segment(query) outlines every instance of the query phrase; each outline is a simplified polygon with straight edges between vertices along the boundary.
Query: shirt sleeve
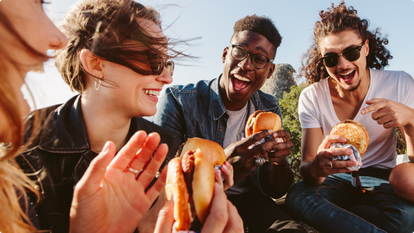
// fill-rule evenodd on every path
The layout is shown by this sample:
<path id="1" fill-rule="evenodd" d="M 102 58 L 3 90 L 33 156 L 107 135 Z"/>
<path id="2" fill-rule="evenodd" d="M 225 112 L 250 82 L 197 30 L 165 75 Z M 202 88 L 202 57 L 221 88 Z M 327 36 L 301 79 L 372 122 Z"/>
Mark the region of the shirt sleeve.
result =
<path id="1" fill-rule="evenodd" d="M 400 92 L 402 99 L 401 103 L 411 108 L 414 108 L 414 80 L 408 73 L 404 72 L 402 72 L 401 75 L 403 77 L 400 77 L 404 80 L 404 84 L 402 86 L 401 84 L 402 91 Z"/>
<path id="2" fill-rule="evenodd" d="M 305 89 L 304 89 L 300 95 L 299 99 L 298 110 L 299 118 L 301 125 L 302 128 L 320 128 L 322 127 L 318 119 L 315 104 L 316 104 L 314 96 L 311 89 L 309 87 Z"/>

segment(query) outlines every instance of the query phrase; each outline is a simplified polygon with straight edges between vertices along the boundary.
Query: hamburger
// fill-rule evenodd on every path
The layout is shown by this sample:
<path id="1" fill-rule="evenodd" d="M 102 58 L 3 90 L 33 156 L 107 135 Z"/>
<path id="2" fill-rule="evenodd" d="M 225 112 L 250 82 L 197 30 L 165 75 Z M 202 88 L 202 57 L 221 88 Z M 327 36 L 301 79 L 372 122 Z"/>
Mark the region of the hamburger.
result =
<path id="1" fill-rule="evenodd" d="M 331 157 L 333 161 L 337 160 L 344 161 L 357 161 L 357 165 L 353 167 L 348 167 L 349 170 L 355 171 L 359 170 L 361 163 L 361 158 L 367 150 L 369 142 L 369 137 L 368 133 L 363 125 L 356 121 L 352 120 L 346 120 L 339 123 L 332 128 L 330 135 L 337 135 L 345 137 L 348 141 L 345 143 L 333 143 L 330 148 L 350 148 L 354 151 L 352 155 L 343 155 Z"/>
<path id="2" fill-rule="evenodd" d="M 174 218 L 175 222 L 173 227 L 175 231 L 200 230 L 206 219 L 209 213 L 212 198 L 214 189 L 215 175 L 214 170 L 216 166 L 220 166 L 227 160 L 223 149 L 218 143 L 208 140 L 197 138 L 192 138 L 183 144 L 178 152 L 179 157 L 172 159 L 169 163 L 165 191 L 167 200 L 174 199 Z"/>
<path id="3" fill-rule="evenodd" d="M 274 131 L 282 130 L 281 129 L 281 125 L 282 125 L 280 117 L 276 114 L 272 112 L 267 112 L 263 110 L 258 110 L 249 116 L 246 126 L 245 131 L 246 138 L 253 134 L 263 130 L 267 130 L 270 129 Z"/>
<path id="4" fill-rule="evenodd" d="M 333 127 L 330 133 L 330 135 L 339 135 L 344 137 L 348 140 L 347 141 L 346 143 L 353 146 L 357 149 L 361 156 L 363 156 L 366 151 L 368 147 L 369 141 L 369 137 L 368 133 L 363 125 L 356 121 L 352 120 L 346 120 L 339 123 Z"/>

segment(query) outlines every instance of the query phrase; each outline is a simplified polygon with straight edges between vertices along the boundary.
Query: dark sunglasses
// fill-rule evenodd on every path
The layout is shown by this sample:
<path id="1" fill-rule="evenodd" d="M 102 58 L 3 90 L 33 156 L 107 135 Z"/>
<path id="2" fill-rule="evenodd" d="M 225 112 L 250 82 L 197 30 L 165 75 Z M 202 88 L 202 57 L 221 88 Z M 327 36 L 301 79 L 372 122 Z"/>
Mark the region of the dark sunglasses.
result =
<path id="1" fill-rule="evenodd" d="M 231 44 L 231 54 L 234 59 L 238 61 L 242 61 L 242 60 L 246 59 L 247 56 L 250 55 L 251 61 L 254 67 L 258 69 L 261 69 L 265 67 L 269 62 L 273 62 L 275 60 L 271 60 L 265 56 L 260 54 L 254 54 L 249 52 L 243 47 L 239 45 L 237 45 Z"/>
<path id="2" fill-rule="evenodd" d="M 342 56 L 349 61 L 355 61 L 360 58 L 360 52 L 362 48 L 363 44 L 362 45 L 354 48 L 349 49 L 345 51 L 340 54 L 330 53 L 327 55 L 319 59 L 320 60 L 322 61 L 325 66 L 330 68 L 335 67 L 338 63 L 340 55 L 341 56 Z"/>
<path id="3" fill-rule="evenodd" d="M 166 61 L 161 58 L 162 57 L 156 56 L 155 58 L 154 56 L 149 58 L 149 61 L 152 72 L 156 75 L 161 75 L 165 67 L 166 68 L 172 77 L 173 74 L 175 65 L 173 61 L 170 60 Z"/>

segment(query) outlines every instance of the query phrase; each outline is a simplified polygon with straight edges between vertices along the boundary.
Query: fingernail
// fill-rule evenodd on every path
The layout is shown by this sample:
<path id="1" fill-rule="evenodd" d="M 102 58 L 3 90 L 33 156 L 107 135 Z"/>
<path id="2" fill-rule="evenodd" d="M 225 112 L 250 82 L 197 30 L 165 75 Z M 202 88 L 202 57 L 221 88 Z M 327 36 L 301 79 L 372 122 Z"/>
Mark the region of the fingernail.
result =
<path id="1" fill-rule="evenodd" d="M 216 181 L 221 181 L 222 177 L 221 176 L 221 171 L 219 169 L 215 169 L 215 177 Z"/>
<path id="2" fill-rule="evenodd" d="M 366 111 L 364 109 L 363 111 L 362 109 L 361 114 L 364 115 Z"/>
<path id="3" fill-rule="evenodd" d="M 110 141 L 107 141 L 104 146 L 101 152 L 102 153 L 107 153 L 109 151 L 109 147 Z"/>
<path id="4" fill-rule="evenodd" d="M 350 154 L 354 153 L 353 152 L 352 149 L 347 149 L 347 153 Z"/>
<path id="5" fill-rule="evenodd" d="M 225 163 L 221 166 L 221 170 L 223 170 L 225 172 L 229 171 L 228 170 L 227 165 Z"/>

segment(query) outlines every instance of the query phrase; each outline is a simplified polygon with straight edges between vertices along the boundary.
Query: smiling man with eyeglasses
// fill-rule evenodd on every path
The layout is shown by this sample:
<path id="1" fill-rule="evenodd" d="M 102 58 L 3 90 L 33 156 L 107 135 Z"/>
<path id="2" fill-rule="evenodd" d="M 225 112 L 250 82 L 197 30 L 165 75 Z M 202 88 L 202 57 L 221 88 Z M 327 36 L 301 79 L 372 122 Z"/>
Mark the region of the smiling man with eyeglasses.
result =
<path id="1" fill-rule="evenodd" d="M 314 42 L 304 59 L 304 65 L 300 71 L 301 76 L 313 84 L 302 91 L 299 102 L 299 113 L 302 129 L 302 161 L 300 170 L 303 180 L 292 186 L 286 198 L 286 205 L 293 215 L 322 232 L 414 232 L 414 163 L 395 166 L 397 137 L 395 131 L 398 126 L 405 140 L 408 155 L 413 155 L 414 135 L 414 80 L 410 75 L 402 71 L 382 71 L 392 57 L 385 47 L 388 42 L 387 38 L 381 37 L 378 29 L 372 32 L 368 31 L 368 21 L 358 17 L 357 12 L 353 7 L 346 7 L 342 1 L 338 6 L 319 12 L 321 20 L 317 22 L 314 31 Z M 332 156 L 352 154 L 351 150 L 346 148 L 329 148 L 333 142 L 346 143 L 346 138 L 329 135 L 333 125 L 348 119 L 355 120 L 362 124 L 368 132 L 370 140 L 367 151 L 362 157 L 362 166 L 358 173 L 363 187 L 369 187 L 371 191 L 356 192 L 351 183 L 353 175 L 347 167 L 356 166 L 356 161 L 333 161 Z"/>
<path id="2" fill-rule="evenodd" d="M 181 142 L 185 142 L 188 138 L 199 137 L 215 141 L 225 148 L 226 155 L 234 170 L 234 185 L 227 189 L 226 193 L 229 200 L 237 207 L 238 211 L 244 222 L 246 232 L 306 232 L 304 228 L 283 211 L 272 199 L 282 197 L 287 191 L 293 180 L 293 175 L 286 158 L 291 152 L 293 145 L 287 132 L 283 130 L 277 131 L 263 131 L 246 138 L 244 132 L 249 115 L 258 110 L 270 111 L 282 115 L 276 98 L 259 90 L 272 74 L 275 68 L 273 61 L 276 55 L 276 50 L 281 42 L 281 36 L 270 19 L 254 15 L 243 18 L 235 23 L 233 36 L 230 41 L 230 45 L 223 50 L 222 61 L 224 65 L 223 72 L 218 78 L 208 81 L 203 81 L 185 86 L 175 86 L 167 88 L 165 97 L 160 100 L 157 113 L 154 118 L 154 122 L 175 133 Z M 271 134 L 274 138 L 262 144 L 252 147 L 256 143 Z M 275 137 L 281 137 L 286 140 L 280 143 L 276 142 Z"/>

